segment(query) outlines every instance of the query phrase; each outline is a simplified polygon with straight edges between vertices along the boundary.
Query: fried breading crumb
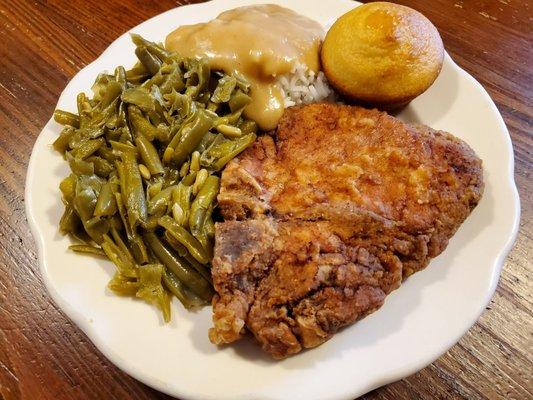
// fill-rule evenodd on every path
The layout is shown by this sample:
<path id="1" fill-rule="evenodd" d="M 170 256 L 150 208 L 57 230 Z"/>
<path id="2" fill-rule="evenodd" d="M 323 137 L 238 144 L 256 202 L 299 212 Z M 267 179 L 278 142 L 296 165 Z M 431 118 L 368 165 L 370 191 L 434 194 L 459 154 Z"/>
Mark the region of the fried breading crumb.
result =
<path id="1" fill-rule="evenodd" d="M 275 358 L 282 358 L 327 341 L 339 328 L 353 323 L 379 308 L 388 293 L 400 286 L 402 279 L 427 266 L 430 260 L 444 250 L 450 238 L 482 197 L 483 185 L 481 162 L 467 144 L 447 133 L 436 131 L 424 126 L 411 126 L 377 110 L 331 104 L 315 104 L 287 109 L 275 136 L 263 136 L 250 148 L 229 164 L 223 173 L 218 200 L 225 222 L 217 224 L 213 274 L 216 296 L 213 305 L 214 327 L 208 333 L 212 342 L 220 344 L 238 340 L 248 329 L 263 348 Z"/>

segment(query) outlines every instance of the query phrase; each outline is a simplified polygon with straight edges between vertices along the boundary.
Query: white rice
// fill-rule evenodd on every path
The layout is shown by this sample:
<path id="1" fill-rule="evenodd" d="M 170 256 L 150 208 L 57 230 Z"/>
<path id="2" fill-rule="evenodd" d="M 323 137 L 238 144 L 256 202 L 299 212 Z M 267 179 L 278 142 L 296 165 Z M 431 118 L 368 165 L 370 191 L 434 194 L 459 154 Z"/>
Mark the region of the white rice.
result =
<path id="1" fill-rule="evenodd" d="M 325 75 L 321 71 L 317 74 L 313 71 L 308 69 L 305 65 L 297 64 L 289 74 L 282 75 L 278 79 L 278 84 L 282 91 L 284 98 L 284 106 L 287 108 L 296 105 L 305 104 L 323 101 L 335 101 L 335 94 L 328 84 Z"/>

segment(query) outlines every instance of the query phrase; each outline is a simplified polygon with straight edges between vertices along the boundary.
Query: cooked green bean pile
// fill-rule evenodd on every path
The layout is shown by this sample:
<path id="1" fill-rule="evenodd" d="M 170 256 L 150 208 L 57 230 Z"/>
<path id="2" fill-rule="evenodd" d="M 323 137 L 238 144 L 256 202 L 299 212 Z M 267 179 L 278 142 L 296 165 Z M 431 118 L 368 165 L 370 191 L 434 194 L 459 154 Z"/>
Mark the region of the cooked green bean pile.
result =
<path id="1" fill-rule="evenodd" d="M 65 209 L 59 225 L 60 231 L 77 239 L 80 244 L 69 246 L 73 251 L 107 257 L 116 265 L 116 272 L 108 286 L 118 295 L 135 296 L 155 305 L 162 311 L 165 321 L 170 320 L 170 299 L 173 294 L 188 308 L 209 302 L 213 294 L 210 269 L 214 232 L 212 215 L 219 189 L 219 173 L 226 164 L 256 139 L 257 123 L 242 117 L 243 108 L 251 101 L 248 95 L 249 85 L 239 74 L 229 75 L 211 71 L 204 59 L 188 59 L 167 51 L 161 45 L 147 41 L 137 35 L 132 35 L 138 62 L 128 71 L 119 65 L 112 75 L 103 73 L 98 76 L 92 88 L 92 99 L 81 93 L 77 96 L 77 113 L 55 110 L 54 119 L 65 127 L 52 146 L 62 154 L 69 164 L 71 173 L 59 184 Z"/>

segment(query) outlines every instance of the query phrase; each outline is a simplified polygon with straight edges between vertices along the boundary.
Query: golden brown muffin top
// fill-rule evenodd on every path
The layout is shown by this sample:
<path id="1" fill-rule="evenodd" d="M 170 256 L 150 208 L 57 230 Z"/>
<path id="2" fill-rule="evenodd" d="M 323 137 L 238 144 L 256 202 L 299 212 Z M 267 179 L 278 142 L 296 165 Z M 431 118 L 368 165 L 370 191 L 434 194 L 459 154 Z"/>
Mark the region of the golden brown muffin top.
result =
<path id="1" fill-rule="evenodd" d="M 324 42 L 321 55 L 324 71 L 334 87 L 349 98 L 363 102 L 374 104 L 395 104 L 408 102 L 428 88 L 439 74 L 442 64 L 444 51 L 442 41 L 436 28 L 426 17 L 411 8 L 387 2 L 376 2 L 360 6 L 339 18 L 329 31 Z"/>

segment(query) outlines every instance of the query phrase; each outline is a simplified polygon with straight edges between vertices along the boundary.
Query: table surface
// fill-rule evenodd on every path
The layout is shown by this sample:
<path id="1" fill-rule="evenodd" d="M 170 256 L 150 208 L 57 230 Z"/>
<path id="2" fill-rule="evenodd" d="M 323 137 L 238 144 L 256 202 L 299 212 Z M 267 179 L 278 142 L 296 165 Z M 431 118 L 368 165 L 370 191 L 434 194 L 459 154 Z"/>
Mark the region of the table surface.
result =
<path id="1" fill-rule="evenodd" d="M 38 269 L 35 246 L 26 221 L 24 209 L 24 182 L 27 165 L 34 141 L 52 113 L 58 97 L 66 84 L 80 69 L 93 60 L 119 35 L 146 19 L 185 2 L 165 0 L 152 1 L 132 0 L 115 1 L 81 0 L 32 1 L 0 0 L 0 195 L 0 399 L 164 399 L 168 397 L 127 376 L 104 358 L 80 330 L 53 304 L 44 287 Z M 398 2 L 419 10 L 432 20 L 441 33 L 446 48 L 458 64 L 482 83 L 497 104 L 511 133 L 516 157 L 516 180 L 522 201 L 522 217 L 518 239 L 505 264 L 497 291 L 478 323 L 449 351 L 434 363 L 414 375 L 371 392 L 363 399 L 533 399 L 533 374 L 532 353 L 533 348 L 531 262 L 533 181 L 529 178 L 532 169 L 533 43 L 533 3 L 527 0 L 403 0 Z"/>

